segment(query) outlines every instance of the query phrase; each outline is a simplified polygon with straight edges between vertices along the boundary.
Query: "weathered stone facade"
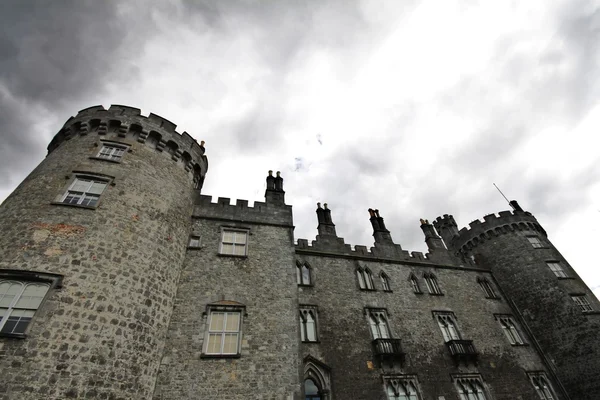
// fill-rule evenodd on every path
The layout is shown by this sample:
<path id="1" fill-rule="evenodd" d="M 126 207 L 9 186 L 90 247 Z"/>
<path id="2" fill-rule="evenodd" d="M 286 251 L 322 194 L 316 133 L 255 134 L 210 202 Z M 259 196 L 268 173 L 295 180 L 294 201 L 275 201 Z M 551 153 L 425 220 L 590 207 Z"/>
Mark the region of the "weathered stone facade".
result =
<path id="1" fill-rule="evenodd" d="M 282 177 L 268 174 L 265 202 L 218 200 L 199 194 L 208 166 L 203 147 L 188 135 L 175 132 L 175 124 L 153 114 L 144 118 L 135 107 L 88 108 L 67 122 L 49 146 L 49 155 L 0 207 L 0 297 L 6 294 L 7 282 L 42 282 L 50 287 L 24 332 L 7 332 L 7 318 L 0 322 L 0 363 L 4 375 L 0 385 L 0 399 L 225 399 L 305 399 L 305 388 L 319 391 L 313 398 L 345 400 L 403 398 L 460 400 L 460 390 L 473 390 L 487 400 L 538 399 L 551 391 L 554 399 L 599 399 L 600 303 L 554 247 L 536 219 L 513 202 L 514 211 L 487 216 L 460 231 L 451 215 L 420 223 L 430 253 L 408 252 L 394 242 L 378 210 L 369 210 L 375 247 L 351 246 L 338 236 L 328 206 L 317 206 L 318 234 L 315 241 L 299 239 L 294 245 L 292 209 L 285 202 Z M 96 179 L 105 186 L 97 202 L 73 205 L 84 197 L 73 184 L 77 179 Z M 0 312 L 18 312 L 18 303 L 0 300 Z M 589 309 L 575 302 L 572 296 L 589 300 Z M 550 270 L 548 262 L 560 265 L 563 270 Z"/>

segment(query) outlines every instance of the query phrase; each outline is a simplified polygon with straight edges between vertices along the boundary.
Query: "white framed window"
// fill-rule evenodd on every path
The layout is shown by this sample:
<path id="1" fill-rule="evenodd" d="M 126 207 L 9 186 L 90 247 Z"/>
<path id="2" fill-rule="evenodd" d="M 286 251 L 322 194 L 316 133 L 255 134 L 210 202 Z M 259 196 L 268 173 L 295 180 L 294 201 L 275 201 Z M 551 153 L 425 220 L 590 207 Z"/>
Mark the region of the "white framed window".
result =
<path id="1" fill-rule="evenodd" d="M 222 233 L 220 254 L 228 255 L 245 256 L 247 255 L 247 248 L 248 230 L 239 230 L 223 228 Z"/>
<path id="2" fill-rule="evenodd" d="M 524 342 L 520 334 L 512 317 L 508 315 L 495 315 L 496 318 L 499 322 L 501 326 L 504 333 L 512 345 L 523 345 Z"/>
<path id="3" fill-rule="evenodd" d="M 409 280 L 414 293 L 419 294 L 423 293 L 422 292 L 419 285 L 418 280 L 414 274 L 412 274 L 409 276 Z"/>
<path id="4" fill-rule="evenodd" d="M 543 248 L 544 246 L 539 237 L 535 236 L 528 236 L 527 239 L 534 249 L 535 248 Z"/>
<path id="5" fill-rule="evenodd" d="M 209 308 L 207 325 L 208 323 L 208 327 L 205 340 L 204 355 L 215 356 L 228 356 L 239 355 L 240 351 L 241 332 L 242 320 L 242 310 L 230 307 Z"/>
<path id="6" fill-rule="evenodd" d="M 112 143 L 103 142 L 101 148 L 96 157 L 99 158 L 108 160 L 113 161 L 120 161 L 125 153 L 128 149 L 129 146 Z"/>
<path id="7" fill-rule="evenodd" d="M 385 377 L 384 379 L 387 397 L 388 400 L 420 400 L 418 389 L 417 381 L 415 377 L 403 376 L 398 377 Z"/>
<path id="8" fill-rule="evenodd" d="M 563 278 L 567 277 L 567 275 L 562 266 L 559 262 L 547 262 L 547 264 L 550 269 L 555 275 L 556 277 Z"/>
<path id="9" fill-rule="evenodd" d="M 296 265 L 297 285 L 308 286 L 312 285 L 312 277 L 311 270 L 310 266 L 306 263 L 302 263 L 297 260 Z"/>
<path id="10" fill-rule="evenodd" d="M 536 391 L 540 399 L 545 400 L 554 400 L 556 397 L 552 388 L 544 372 L 532 372 L 528 374 L 530 380 Z"/>
<path id="11" fill-rule="evenodd" d="M 461 338 L 457 326 L 454 314 L 450 312 L 434 312 L 434 316 L 442 333 L 445 342 L 453 340 L 460 340 Z"/>
<path id="12" fill-rule="evenodd" d="M 196 235 L 192 235 L 189 240 L 188 247 L 197 248 L 201 247 L 200 246 L 200 236 Z"/>
<path id="13" fill-rule="evenodd" d="M 493 288 L 493 287 L 487 278 L 480 278 L 480 276 L 477 280 L 480 286 L 485 294 L 486 298 L 496 299 L 498 297 L 497 296 Z"/>
<path id="14" fill-rule="evenodd" d="M 300 306 L 300 320 L 301 340 L 304 342 L 314 342 L 318 341 L 317 328 L 317 306 Z"/>
<path id="15" fill-rule="evenodd" d="M 389 277 L 384 273 L 386 272 L 382 272 L 380 273 L 380 277 L 381 281 L 383 290 L 387 292 L 391 292 L 392 291 L 391 289 Z"/>
<path id="16" fill-rule="evenodd" d="M 107 185 L 109 181 L 94 177 L 82 176 L 77 176 L 71 184 L 66 192 L 61 198 L 60 202 L 66 204 L 80 205 L 92 207 L 96 206 L 100 197 Z"/>
<path id="17" fill-rule="evenodd" d="M 586 295 L 582 294 L 572 294 L 571 297 L 574 302 L 578 305 L 583 312 L 585 312 L 594 311 Z"/>
<path id="18" fill-rule="evenodd" d="M 0 333 L 5 334 L 23 335 L 32 319 L 47 293 L 50 287 L 50 283 L 36 282 L 31 282 L 16 280 L 0 280 Z"/>
<path id="19" fill-rule="evenodd" d="M 486 394 L 484 386 L 480 377 L 478 376 L 469 376 L 467 377 L 455 377 L 454 382 L 458 392 L 461 400 L 487 400 L 488 398 Z"/>
<path id="20" fill-rule="evenodd" d="M 443 293 L 442 292 L 439 286 L 436 276 L 432 273 L 424 273 L 423 275 L 429 294 L 437 295 L 441 295 Z"/>
<path id="21" fill-rule="evenodd" d="M 372 275 L 371 271 L 367 268 L 364 269 L 360 267 L 356 269 L 356 273 L 360 289 L 365 290 L 375 290 L 374 287 L 373 282 Z"/>
<path id="22" fill-rule="evenodd" d="M 391 338 L 391 335 L 388 322 L 387 312 L 382 309 L 367 309 L 367 316 L 370 329 L 373 339 L 384 339 Z"/>

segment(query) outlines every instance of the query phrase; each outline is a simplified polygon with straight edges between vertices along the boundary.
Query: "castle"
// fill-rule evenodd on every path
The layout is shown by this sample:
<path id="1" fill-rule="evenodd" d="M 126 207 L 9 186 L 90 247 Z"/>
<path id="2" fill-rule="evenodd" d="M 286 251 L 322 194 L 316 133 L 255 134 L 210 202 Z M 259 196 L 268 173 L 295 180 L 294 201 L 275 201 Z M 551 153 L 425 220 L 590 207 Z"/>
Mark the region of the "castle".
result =
<path id="1" fill-rule="evenodd" d="M 394 242 L 379 210 L 368 209 L 375 242 L 373 247 L 347 245 L 335 230 L 334 213 L 325 203 L 316 207 L 318 234 L 315 241 L 294 238 L 292 207 L 286 203 L 282 176 L 268 172 L 265 202 L 232 201 L 199 194 L 209 166 L 203 145 L 159 115 L 142 116 L 139 109 L 115 104 L 108 109 L 98 106 L 84 109 L 65 123 L 48 147 L 48 155 L 0 207 L 0 364 L 3 375 L 0 385 L 0 400 L 69 399 L 378 400 L 467 400 L 600 399 L 600 303 L 550 241 L 537 219 L 513 201 L 511 210 L 485 216 L 460 230 L 450 214 L 420 224 L 429 253 L 409 252 Z"/>

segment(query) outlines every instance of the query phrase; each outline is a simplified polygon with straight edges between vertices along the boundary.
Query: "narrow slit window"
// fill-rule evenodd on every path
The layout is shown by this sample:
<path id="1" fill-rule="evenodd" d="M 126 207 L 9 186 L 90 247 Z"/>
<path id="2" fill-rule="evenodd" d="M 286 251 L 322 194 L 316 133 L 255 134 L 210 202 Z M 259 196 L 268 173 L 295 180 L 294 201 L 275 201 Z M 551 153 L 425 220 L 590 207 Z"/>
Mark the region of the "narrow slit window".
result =
<path id="1" fill-rule="evenodd" d="M 300 320 L 301 340 L 304 342 L 316 342 L 318 339 L 317 332 L 317 328 L 316 307 L 300 307 Z"/>
<path id="2" fill-rule="evenodd" d="M 380 275 L 380 277 L 382 285 L 383 290 L 389 292 L 391 291 L 391 288 L 389 279 L 386 274 L 382 272 Z"/>

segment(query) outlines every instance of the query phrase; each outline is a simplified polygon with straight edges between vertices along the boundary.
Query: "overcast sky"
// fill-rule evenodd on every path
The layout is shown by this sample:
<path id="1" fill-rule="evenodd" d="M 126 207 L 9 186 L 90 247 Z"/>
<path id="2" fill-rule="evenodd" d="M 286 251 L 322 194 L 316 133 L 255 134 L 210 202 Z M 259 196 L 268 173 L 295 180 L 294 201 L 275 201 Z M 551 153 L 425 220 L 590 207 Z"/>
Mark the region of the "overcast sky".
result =
<path id="1" fill-rule="evenodd" d="M 296 238 L 313 239 L 316 233 L 316 201 L 329 203 L 339 236 L 352 244 L 372 245 L 373 241 L 367 208 L 379 208 L 396 243 L 411 251 L 426 251 L 418 218 L 434 219 L 445 212 L 454 215 L 460 227 L 489 213 L 509 209 L 493 183 L 537 217 L 553 242 L 596 294 L 600 296 L 600 269 L 595 251 L 600 241 L 600 1 L 362 1 L 161 1 L 3 0 L 0 7 L 0 201 L 4 199 L 44 157 L 46 146 L 68 117 L 91 105 L 127 104 L 166 117 L 198 140 L 205 140 L 210 166 L 203 192 L 209 195 L 262 201 L 267 170 L 282 170 L 287 203 L 294 206 Z"/>

